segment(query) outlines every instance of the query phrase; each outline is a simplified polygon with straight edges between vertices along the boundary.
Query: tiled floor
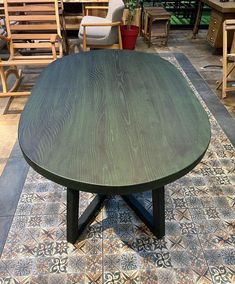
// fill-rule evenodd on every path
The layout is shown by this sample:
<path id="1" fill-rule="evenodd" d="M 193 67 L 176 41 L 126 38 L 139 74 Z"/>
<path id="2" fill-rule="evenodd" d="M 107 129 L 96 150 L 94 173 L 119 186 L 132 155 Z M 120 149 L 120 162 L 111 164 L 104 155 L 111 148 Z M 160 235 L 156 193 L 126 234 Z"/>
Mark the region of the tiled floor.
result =
<path id="1" fill-rule="evenodd" d="M 220 56 L 212 56 L 212 51 L 204 40 L 205 33 L 201 33 L 202 39 L 191 40 L 189 32 L 173 31 L 167 48 L 152 47 L 148 50 L 140 39 L 137 49 L 149 52 L 161 52 L 163 56 L 177 64 L 173 56 L 166 52 L 172 51 L 183 52 L 188 56 L 195 67 L 207 81 L 207 85 L 183 55 L 175 54 L 176 58 L 189 77 L 195 92 L 198 91 L 208 106 L 207 110 L 210 117 L 212 128 L 212 142 L 202 163 L 185 177 L 168 186 L 166 192 L 166 237 L 160 241 L 154 238 L 151 234 L 120 198 L 115 197 L 107 201 L 104 208 L 95 221 L 88 229 L 85 236 L 77 242 L 75 247 L 67 244 L 65 236 L 65 190 L 43 178 L 31 170 L 27 174 L 28 168 L 21 155 L 17 144 L 10 156 L 11 150 L 16 138 L 16 130 L 19 117 L 15 112 L 23 106 L 25 99 L 14 100 L 8 115 L 1 116 L 0 137 L 4 136 L 9 138 L 0 140 L 5 149 L 0 155 L 3 170 L 7 160 L 7 166 L 0 178 L 1 197 L 0 202 L 0 230 L 2 243 L 10 230 L 5 247 L 0 243 L 2 254 L 0 261 L 0 283 L 131 283 L 235 283 L 235 241 L 234 237 L 235 207 L 234 201 L 235 191 L 235 149 L 235 129 L 234 120 L 229 115 L 208 87 L 215 89 L 215 83 L 221 76 L 220 68 L 200 69 L 205 65 L 220 64 Z M 151 199 L 148 193 L 138 195 L 149 211 L 151 208 Z M 84 193 L 81 203 L 81 211 L 93 196 Z M 232 102 L 228 109 L 233 113 Z M 18 198 L 19 204 L 15 213 Z M 226 136 L 232 140 L 233 146 Z M 14 216 L 13 223 L 9 226 Z M 4 124 L 9 126 L 4 128 Z"/>

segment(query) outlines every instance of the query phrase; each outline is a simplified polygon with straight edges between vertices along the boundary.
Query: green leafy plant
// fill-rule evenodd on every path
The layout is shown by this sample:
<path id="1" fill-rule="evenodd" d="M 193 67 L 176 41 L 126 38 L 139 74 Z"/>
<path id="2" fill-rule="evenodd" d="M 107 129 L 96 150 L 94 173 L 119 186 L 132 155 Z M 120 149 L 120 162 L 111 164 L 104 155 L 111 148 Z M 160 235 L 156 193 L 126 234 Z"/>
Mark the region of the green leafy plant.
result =
<path id="1" fill-rule="evenodd" d="M 127 25 L 130 30 L 130 28 L 131 24 L 136 12 L 136 8 L 140 7 L 139 6 L 139 0 L 125 0 L 125 7 L 129 10 L 129 14 L 127 20 Z"/>

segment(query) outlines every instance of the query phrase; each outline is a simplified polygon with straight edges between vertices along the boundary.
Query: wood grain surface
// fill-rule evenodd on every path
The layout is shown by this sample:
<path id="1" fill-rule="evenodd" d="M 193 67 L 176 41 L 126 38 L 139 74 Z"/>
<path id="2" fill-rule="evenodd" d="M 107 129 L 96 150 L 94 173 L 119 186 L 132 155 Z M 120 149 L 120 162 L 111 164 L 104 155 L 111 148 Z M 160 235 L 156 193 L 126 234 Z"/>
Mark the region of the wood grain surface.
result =
<path id="1" fill-rule="evenodd" d="M 66 56 L 50 64 L 41 74 L 34 88 L 20 120 L 19 129 L 19 143 L 25 157 L 29 164 L 38 172 L 50 179 L 67 187 L 87 191 L 106 194 L 122 194 L 148 190 L 160 187 L 175 180 L 189 172 L 202 158 L 208 146 L 210 139 L 210 126 L 207 115 L 182 75 L 173 65 L 157 55 L 130 51 L 107 50 L 103 51 L 94 51 Z"/>

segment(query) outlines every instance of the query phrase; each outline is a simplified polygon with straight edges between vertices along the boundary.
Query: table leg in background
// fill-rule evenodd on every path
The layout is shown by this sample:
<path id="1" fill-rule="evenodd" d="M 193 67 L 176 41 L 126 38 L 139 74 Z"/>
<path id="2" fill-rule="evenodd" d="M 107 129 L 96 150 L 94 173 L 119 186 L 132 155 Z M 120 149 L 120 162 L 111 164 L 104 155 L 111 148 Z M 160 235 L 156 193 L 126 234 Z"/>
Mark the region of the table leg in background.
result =
<path id="1" fill-rule="evenodd" d="M 131 208 L 136 214 L 146 225 L 152 232 L 156 237 L 160 239 L 161 238 L 165 235 L 165 208 L 164 191 L 164 187 L 160 187 L 152 191 L 152 192 L 153 214 L 150 214 L 138 200 L 131 195 L 122 195 L 122 197 L 125 201 Z"/>

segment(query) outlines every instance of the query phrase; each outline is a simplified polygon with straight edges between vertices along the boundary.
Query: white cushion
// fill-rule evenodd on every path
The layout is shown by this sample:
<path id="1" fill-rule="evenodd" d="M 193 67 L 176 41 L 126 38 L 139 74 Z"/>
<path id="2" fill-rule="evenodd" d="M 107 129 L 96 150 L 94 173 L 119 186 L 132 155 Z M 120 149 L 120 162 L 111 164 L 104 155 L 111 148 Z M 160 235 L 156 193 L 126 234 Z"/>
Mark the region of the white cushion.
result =
<path id="1" fill-rule="evenodd" d="M 101 27 L 95 26 L 91 27 L 86 27 L 86 34 L 87 38 L 95 38 L 97 39 L 109 37 L 108 36 L 111 30 L 111 26 L 103 26 Z M 92 16 L 84 16 L 82 20 L 80 26 L 79 34 L 79 38 L 82 38 L 83 36 L 83 28 L 82 24 L 86 23 L 108 23 L 111 21 L 104 18 Z"/>

